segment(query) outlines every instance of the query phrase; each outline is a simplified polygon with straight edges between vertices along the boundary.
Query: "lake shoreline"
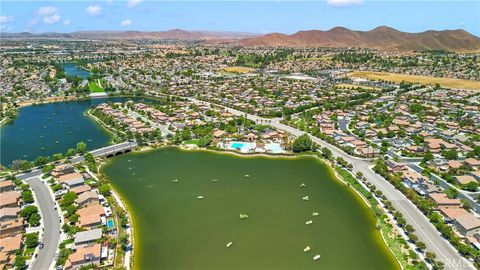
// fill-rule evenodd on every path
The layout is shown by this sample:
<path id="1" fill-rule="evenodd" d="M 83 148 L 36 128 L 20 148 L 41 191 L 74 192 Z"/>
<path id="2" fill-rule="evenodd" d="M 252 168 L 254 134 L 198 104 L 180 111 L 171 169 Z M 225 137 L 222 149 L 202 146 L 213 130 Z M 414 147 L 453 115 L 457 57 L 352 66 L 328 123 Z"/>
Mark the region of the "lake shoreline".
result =
<path id="1" fill-rule="evenodd" d="M 362 194 L 351 186 L 337 173 L 335 171 L 332 164 L 313 154 L 304 154 L 274 155 L 263 153 L 242 153 L 220 149 L 214 150 L 213 149 L 199 148 L 192 149 L 184 146 L 168 145 L 162 145 L 158 147 L 153 147 L 149 146 L 145 147 L 140 147 L 132 152 L 134 154 L 144 154 L 150 152 L 161 151 L 169 148 L 173 148 L 185 152 L 202 152 L 219 155 L 230 156 L 236 158 L 244 158 L 248 159 L 253 158 L 280 159 L 289 160 L 298 159 L 304 157 L 312 158 L 316 161 L 324 165 L 328 168 L 328 172 L 338 183 L 347 188 L 348 191 L 352 193 L 357 200 L 363 207 L 367 208 L 373 219 L 377 223 L 379 222 L 373 211 L 372 206 Z M 132 246 L 137 254 L 140 244 L 139 231 L 136 224 L 138 224 L 138 217 L 136 217 L 130 202 L 125 197 L 125 196 L 113 182 L 108 175 L 103 172 L 104 165 L 108 165 L 114 161 L 107 159 L 101 167 L 102 171 L 100 172 L 107 177 L 109 183 L 114 191 L 126 205 L 127 211 L 132 224 Z M 378 234 L 384 248 L 394 259 L 399 269 L 404 269 L 400 262 L 391 249 L 387 244 L 387 241 L 381 230 L 375 229 Z M 132 262 L 136 261 L 132 251 Z M 136 269 L 135 264 L 132 269 Z"/>

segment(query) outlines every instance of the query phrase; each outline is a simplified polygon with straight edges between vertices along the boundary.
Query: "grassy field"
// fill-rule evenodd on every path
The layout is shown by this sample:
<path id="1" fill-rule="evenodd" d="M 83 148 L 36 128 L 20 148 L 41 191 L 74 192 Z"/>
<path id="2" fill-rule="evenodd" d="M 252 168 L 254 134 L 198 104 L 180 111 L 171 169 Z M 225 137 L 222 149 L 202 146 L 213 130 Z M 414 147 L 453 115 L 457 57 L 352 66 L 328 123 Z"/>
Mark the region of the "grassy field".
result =
<path id="1" fill-rule="evenodd" d="M 343 83 L 335 85 L 337 88 L 348 89 L 355 89 L 359 88 L 367 90 L 377 91 L 381 91 L 383 89 L 376 87 L 367 86 L 352 84 Z"/>
<path id="2" fill-rule="evenodd" d="M 359 77 L 374 80 L 381 80 L 399 83 L 403 81 L 414 83 L 417 83 L 429 85 L 434 85 L 438 83 L 445 88 L 455 88 L 473 90 L 480 90 L 480 81 L 458 79 L 434 77 L 414 75 L 408 75 L 392 73 L 375 72 L 365 71 L 355 71 L 351 73 L 348 76 Z"/>
<path id="3" fill-rule="evenodd" d="M 90 81 L 88 84 L 90 92 L 93 93 L 97 93 L 104 92 L 104 89 L 97 84 L 96 82 Z"/>
<path id="4" fill-rule="evenodd" d="M 220 69 L 225 72 L 236 73 L 250 73 L 255 71 L 255 69 L 246 67 L 228 67 Z"/>

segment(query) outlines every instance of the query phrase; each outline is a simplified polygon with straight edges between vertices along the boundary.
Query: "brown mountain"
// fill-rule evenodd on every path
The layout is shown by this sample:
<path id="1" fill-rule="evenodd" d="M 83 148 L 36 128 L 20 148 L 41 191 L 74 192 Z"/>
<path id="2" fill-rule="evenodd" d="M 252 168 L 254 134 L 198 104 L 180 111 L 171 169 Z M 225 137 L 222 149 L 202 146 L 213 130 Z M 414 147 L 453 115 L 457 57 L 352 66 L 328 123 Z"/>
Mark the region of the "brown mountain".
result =
<path id="1" fill-rule="evenodd" d="M 371 48 L 393 50 L 434 50 L 457 51 L 480 51 L 480 38 L 470 34 L 463 30 L 427 31 L 419 33 L 412 33 L 402 32 L 386 26 L 381 26 L 369 31 L 355 31 L 341 27 L 336 27 L 326 31 L 317 30 L 301 31 L 291 35 L 276 33 L 250 38 L 240 40 L 238 44 L 243 46 L 302 47 L 356 47 Z"/>

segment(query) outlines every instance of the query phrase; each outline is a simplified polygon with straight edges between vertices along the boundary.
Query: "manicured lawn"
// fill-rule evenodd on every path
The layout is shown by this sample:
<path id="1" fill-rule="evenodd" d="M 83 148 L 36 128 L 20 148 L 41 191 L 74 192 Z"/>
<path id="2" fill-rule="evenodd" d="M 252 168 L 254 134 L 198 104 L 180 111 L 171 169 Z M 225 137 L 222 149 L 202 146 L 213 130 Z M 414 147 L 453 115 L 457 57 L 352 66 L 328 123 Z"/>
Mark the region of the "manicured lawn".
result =
<path id="1" fill-rule="evenodd" d="M 104 89 L 99 86 L 96 82 L 90 81 L 88 85 L 89 87 L 90 92 L 95 93 L 104 92 Z"/>

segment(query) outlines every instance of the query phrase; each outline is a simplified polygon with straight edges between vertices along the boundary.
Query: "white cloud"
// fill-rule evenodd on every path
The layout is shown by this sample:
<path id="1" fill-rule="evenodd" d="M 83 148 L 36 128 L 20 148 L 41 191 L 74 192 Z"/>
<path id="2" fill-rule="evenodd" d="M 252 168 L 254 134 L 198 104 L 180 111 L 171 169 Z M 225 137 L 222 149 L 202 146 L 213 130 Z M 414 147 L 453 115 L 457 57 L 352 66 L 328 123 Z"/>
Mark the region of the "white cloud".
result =
<path id="1" fill-rule="evenodd" d="M 131 19 L 128 19 L 123 21 L 122 20 L 121 25 L 126 27 L 131 25 L 133 22 Z"/>
<path id="2" fill-rule="evenodd" d="M 92 16 L 96 16 L 101 15 L 102 9 L 101 11 L 101 6 L 97 5 L 90 5 L 92 6 L 88 6 L 85 11 L 90 15 Z"/>
<path id="3" fill-rule="evenodd" d="M 58 12 L 58 9 L 56 7 L 50 6 L 42 6 L 37 10 L 37 14 L 41 16 L 49 16 L 54 14 Z"/>
<path id="4" fill-rule="evenodd" d="M 345 7 L 354 5 L 358 5 L 363 3 L 363 0 L 327 0 L 327 4 L 332 6 L 339 7 Z"/>
<path id="5" fill-rule="evenodd" d="M 131 8 L 136 6 L 142 2 L 144 0 L 128 0 L 127 7 Z"/>
<path id="6" fill-rule="evenodd" d="M 67 26 L 71 24 L 71 20 L 69 19 L 67 19 L 63 21 L 63 23 L 66 27 Z"/>
<path id="7" fill-rule="evenodd" d="M 53 24 L 59 21 L 60 19 L 60 15 L 57 13 L 54 14 L 50 16 L 44 16 L 43 18 L 43 22 L 47 24 Z"/>
<path id="8" fill-rule="evenodd" d="M 0 23 L 3 24 L 11 22 L 13 22 L 13 16 L 11 16 L 1 15 L 0 18 Z"/>

